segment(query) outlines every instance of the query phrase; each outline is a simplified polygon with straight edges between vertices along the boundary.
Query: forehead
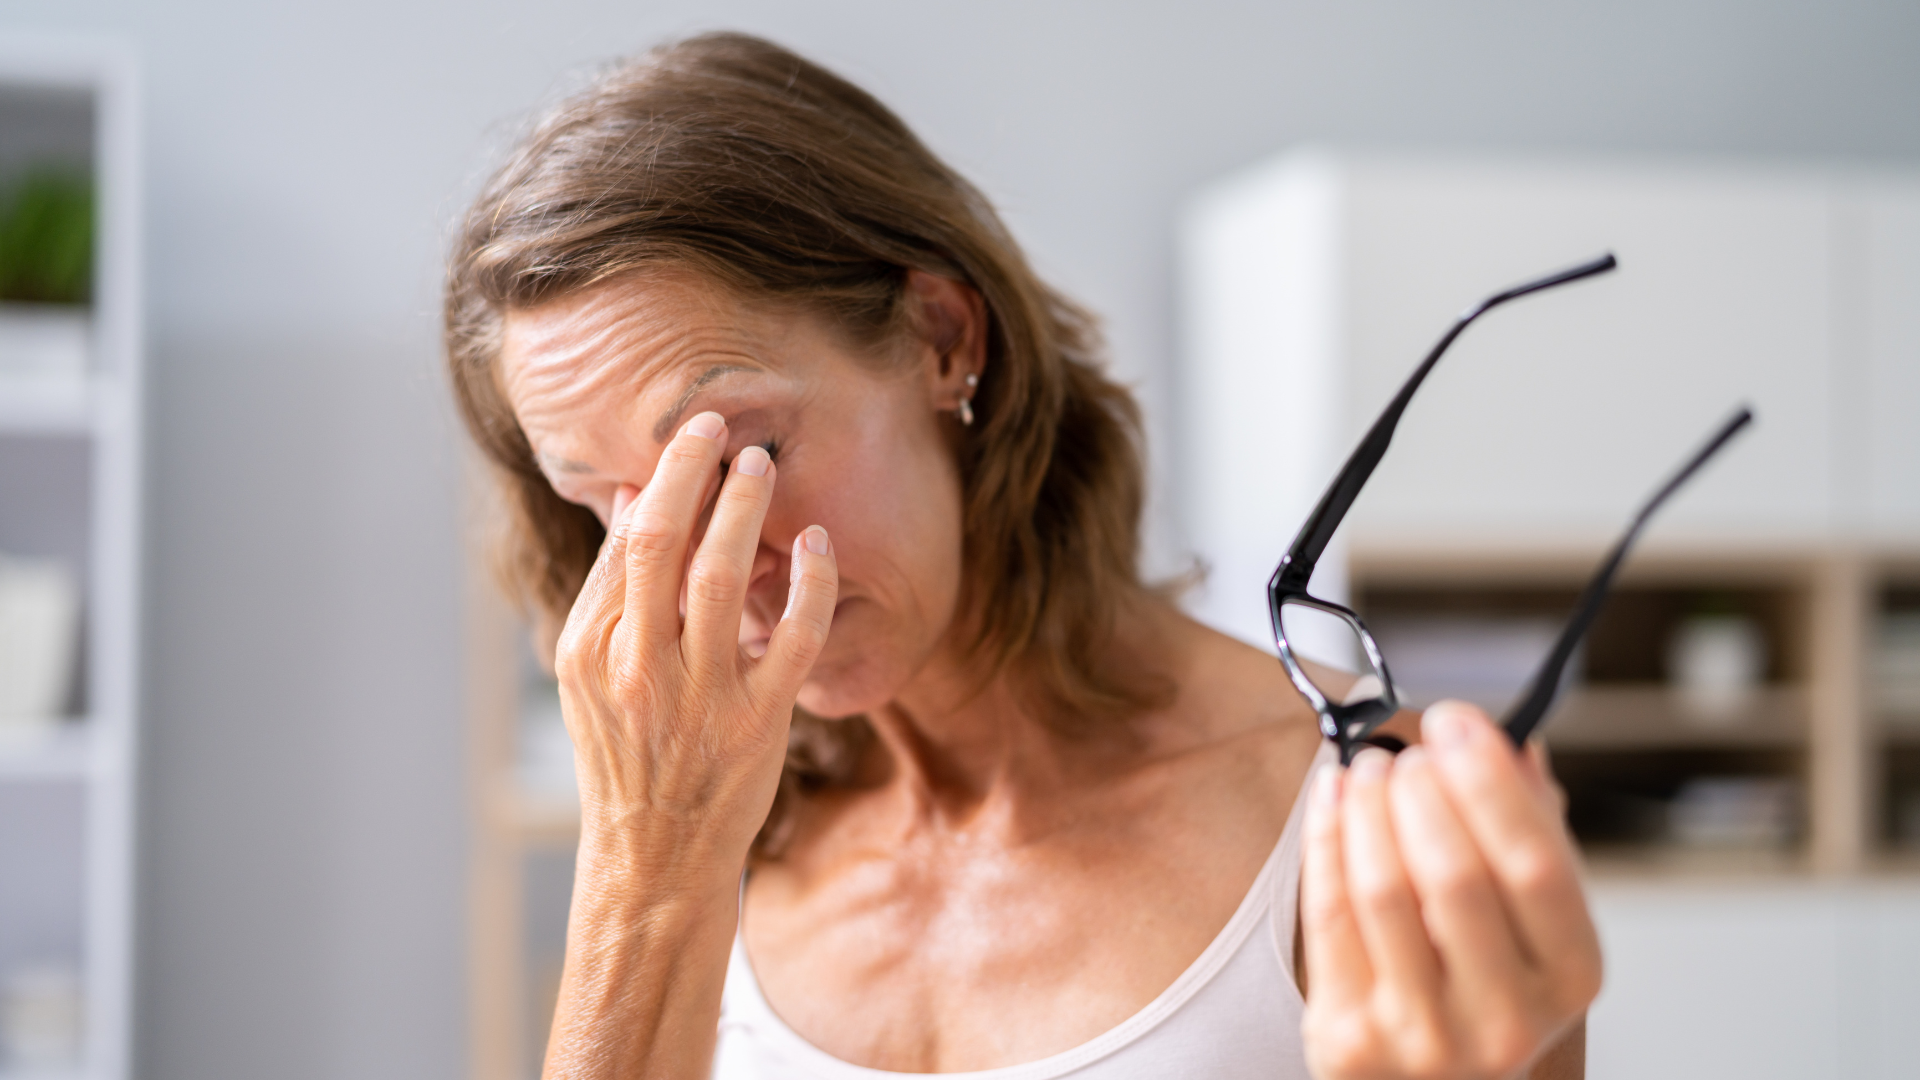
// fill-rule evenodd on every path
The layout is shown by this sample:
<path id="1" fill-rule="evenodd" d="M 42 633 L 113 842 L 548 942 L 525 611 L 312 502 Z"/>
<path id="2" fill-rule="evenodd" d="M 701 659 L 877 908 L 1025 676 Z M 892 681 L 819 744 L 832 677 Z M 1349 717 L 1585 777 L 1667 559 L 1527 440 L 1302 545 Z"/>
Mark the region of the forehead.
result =
<path id="1" fill-rule="evenodd" d="M 761 368 L 773 358 L 769 345 L 776 337 L 770 316 L 738 301 L 726 290 L 685 273 L 662 272 L 620 279 L 532 308 L 510 311 L 504 319 L 499 371 L 506 394 L 524 423 L 549 413 L 607 400 L 611 391 L 623 399 L 674 393 L 678 383 L 697 376 L 693 368 L 724 364 Z"/>

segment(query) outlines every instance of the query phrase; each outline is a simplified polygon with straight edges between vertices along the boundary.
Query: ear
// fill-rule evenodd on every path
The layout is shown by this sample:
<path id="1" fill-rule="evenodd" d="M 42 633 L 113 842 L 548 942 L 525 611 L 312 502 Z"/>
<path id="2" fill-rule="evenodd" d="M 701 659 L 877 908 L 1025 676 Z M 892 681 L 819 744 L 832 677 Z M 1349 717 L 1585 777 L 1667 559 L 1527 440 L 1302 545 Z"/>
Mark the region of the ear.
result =
<path id="1" fill-rule="evenodd" d="M 937 411 L 953 411 L 963 399 L 971 399 L 974 391 L 967 378 L 983 376 L 986 350 L 987 321 L 984 300 L 977 290 L 964 283 L 918 270 L 909 270 L 906 286 L 914 328 L 924 350 L 929 402 Z"/>

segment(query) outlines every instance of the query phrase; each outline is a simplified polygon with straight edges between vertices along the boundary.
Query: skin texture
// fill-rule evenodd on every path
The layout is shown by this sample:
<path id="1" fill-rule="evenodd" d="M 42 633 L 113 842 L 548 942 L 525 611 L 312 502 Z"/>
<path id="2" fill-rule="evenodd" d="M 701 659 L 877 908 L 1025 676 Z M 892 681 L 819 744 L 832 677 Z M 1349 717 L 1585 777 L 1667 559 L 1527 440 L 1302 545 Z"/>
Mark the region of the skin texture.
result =
<path id="1" fill-rule="evenodd" d="M 1179 687 L 1168 706 L 1095 738 L 1062 739 L 1009 678 L 985 680 L 957 647 L 961 527 L 955 406 L 984 365 L 984 310 L 970 288 L 916 272 L 909 280 L 915 330 L 879 349 L 859 349 L 811 316 L 742 301 L 690 275 L 664 272 L 620 280 L 507 318 L 502 383 L 555 489 L 610 523 L 610 538 L 563 632 L 557 657 L 563 705 L 578 752 L 584 819 L 565 974 L 545 1072 L 550 1077 L 706 1076 L 729 948 L 737 925 L 770 1003 L 807 1040 L 846 1061 L 898 1071 L 941 1072 L 999 1067 L 1058 1053 L 1108 1030 L 1164 991 L 1223 927 L 1276 841 L 1320 742 L 1312 715 L 1273 660 L 1143 597 L 1124 615 L 1116 660 L 1155 666 Z M 1597 988 L 1598 956 L 1565 833 L 1541 770 L 1491 737 L 1457 739 L 1446 748 L 1365 767 L 1315 802 L 1303 898 L 1309 1053 L 1319 1076 L 1514 1076 L 1570 1030 Z M 866 714 L 878 736 L 853 785 L 801 801 L 784 857 L 751 867 L 743 922 L 737 882 L 778 780 L 791 704 L 824 716 Z"/>

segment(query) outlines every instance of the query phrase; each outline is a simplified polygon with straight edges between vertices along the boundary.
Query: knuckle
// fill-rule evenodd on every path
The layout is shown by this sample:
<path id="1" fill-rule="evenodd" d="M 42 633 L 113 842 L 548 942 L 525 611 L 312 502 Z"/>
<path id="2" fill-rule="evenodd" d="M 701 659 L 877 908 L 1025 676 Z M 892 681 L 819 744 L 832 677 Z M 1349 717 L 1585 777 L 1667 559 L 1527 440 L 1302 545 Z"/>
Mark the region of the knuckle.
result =
<path id="1" fill-rule="evenodd" d="M 671 439 L 661 455 L 660 468 L 675 467 L 697 467 L 704 464 L 709 455 L 718 452 L 715 440 L 683 436 Z"/>
<path id="2" fill-rule="evenodd" d="M 1309 1056 L 1317 1067 L 1313 1070 L 1316 1075 L 1339 1077 L 1362 1077 L 1379 1075 L 1383 1063 L 1378 1040 L 1374 1037 L 1370 1027 L 1352 1010 L 1337 1018 L 1328 1018 L 1323 1010 L 1316 1012 L 1310 1009 L 1303 1034 Z"/>
<path id="3" fill-rule="evenodd" d="M 696 559 L 689 571 L 687 586 L 690 599 L 709 605 L 732 605 L 744 596 L 747 575 L 736 561 L 722 556 L 708 555 Z"/>
<path id="4" fill-rule="evenodd" d="M 577 633 L 563 633 L 555 653 L 555 673 L 557 681 L 570 684 L 576 684 L 586 667 L 578 642 Z"/>
<path id="5" fill-rule="evenodd" d="M 1447 1034 L 1429 1017 L 1423 1017 L 1402 1027 L 1399 1041 L 1398 1054 L 1402 1072 L 1411 1080 L 1446 1080 L 1458 1073 L 1458 1056 Z"/>
<path id="6" fill-rule="evenodd" d="M 1406 907 L 1406 896 L 1396 883 L 1381 876 L 1367 875 L 1357 879 L 1350 877 L 1349 887 L 1354 907 L 1376 916 L 1396 914 Z"/>
<path id="7" fill-rule="evenodd" d="M 556 679 L 563 683 L 577 686 L 596 667 L 600 652 L 601 640 L 590 620 L 571 617 L 563 627 L 555 646 L 554 666 Z"/>
<path id="8" fill-rule="evenodd" d="M 633 512 L 627 527 L 625 539 L 629 558 L 645 560 L 668 554 L 674 550 L 679 540 L 679 532 L 671 518 L 657 510 L 641 509 Z"/>
<path id="9" fill-rule="evenodd" d="M 823 649 L 828 635 L 828 627 L 825 621 L 817 617 L 802 615 L 796 617 L 792 641 L 791 656 L 798 662 L 809 665 Z"/>
<path id="10" fill-rule="evenodd" d="M 1569 951 L 1560 958 L 1561 969 L 1557 974 L 1558 991 L 1554 996 L 1569 1014 L 1581 1012 L 1590 1006 L 1601 990 L 1604 979 L 1604 961 L 1597 947 L 1587 947 Z"/>
<path id="11" fill-rule="evenodd" d="M 1510 885 L 1517 894 L 1529 898 L 1541 898 L 1558 892 L 1565 881 L 1565 868 L 1559 854 L 1540 845 L 1530 845 L 1513 853 L 1507 861 L 1506 872 Z"/>
<path id="12" fill-rule="evenodd" d="M 1300 905 L 1303 919 L 1311 925 L 1322 926 L 1332 925 L 1343 913 L 1342 905 L 1331 890 L 1307 887 L 1302 887 Z"/>
<path id="13" fill-rule="evenodd" d="M 801 588 L 809 593 L 814 593 L 824 590 L 832 590 L 837 588 L 837 574 L 829 566 L 823 565 L 821 560 L 808 559 L 802 565 L 799 584 Z"/>
<path id="14" fill-rule="evenodd" d="M 607 666 L 607 678 L 610 688 L 617 700 L 628 702 L 645 699 L 650 696 L 650 672 L 648 666 L 630 653 L 624 653 L 614 658 Z"/>
<path id="15" fill-rule="evenodd" d="M 1429 871 L 1428 887 L 1424 890 L 1435 902 L 1451 905 L 1466 905 L 1480 901 L 1483 892 L 1481 878 L 1472 867 L 1455 858 L 1447 857 Z"/>

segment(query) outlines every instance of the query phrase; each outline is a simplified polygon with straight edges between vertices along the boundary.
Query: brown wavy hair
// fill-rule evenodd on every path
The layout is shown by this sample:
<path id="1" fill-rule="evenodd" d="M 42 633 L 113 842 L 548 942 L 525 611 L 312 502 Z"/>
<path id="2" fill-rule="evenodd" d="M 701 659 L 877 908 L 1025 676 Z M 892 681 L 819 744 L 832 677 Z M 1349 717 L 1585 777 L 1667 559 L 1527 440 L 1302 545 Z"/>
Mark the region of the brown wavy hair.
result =
<path id="1" fill-rule="evenodd" d="M 468 429 L 502 481 L 509 520 L 501 551 L 507 585 L 550 627 L 564 620 L 605 536 L 594 514 L 557 496 L 542 474 L 496 376 L 503 315 L 661 265 L 697 271 L 744 298 L 780 302 L 823 315 L 858 342 L 879 344 L 908 329 L 905 284 L 909 268 L 964 282 L 980 292 L 988 317 L 987 358 L 959 461 L 963 485 L 964 614 L 975 652 L 992 672 L 1014 671 L 1051 706 L 1049 722 L 1070 733 L 1132 717 L 1169 689 L 1114 658 L 1112 644 L 1120 607 L 1145 594 L 1137 566 L 1143 485 L 1138 408 L 1128 392 L 1103 373 L 1097 328 L 1090 315 L 1039 280 L 988 201 L 871 95 L 786 49 L 750 36 L 723 32 L 676 42 L 614 67 L 541 118 L 471 206 L 453 246 L 445 297 L 445 343 L 455 396 Z M 831 723 L 797 714 L 782 793 L 841 779 L 871 735 L 863 720 Z"/>

